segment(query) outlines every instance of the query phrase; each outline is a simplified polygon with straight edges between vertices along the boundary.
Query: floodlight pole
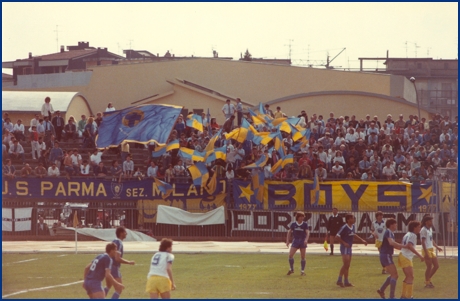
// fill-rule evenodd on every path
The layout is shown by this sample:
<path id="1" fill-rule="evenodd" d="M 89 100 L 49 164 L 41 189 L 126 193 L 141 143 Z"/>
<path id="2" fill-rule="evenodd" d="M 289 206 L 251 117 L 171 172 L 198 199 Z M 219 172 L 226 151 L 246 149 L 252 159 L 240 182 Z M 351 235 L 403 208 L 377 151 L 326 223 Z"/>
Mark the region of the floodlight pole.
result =
<path id="1" fill-rule="evenodd" d="M 412 77 L 411 76 L 410 81 L 413 83 L 416 95 L 416 99 L 418 110 L 418 121 L 421 122 L 420 109 L 420 105 L 418 97 L 418 93 L 416 88 L 415 81 L 416 81 L 414 77 Z"/>

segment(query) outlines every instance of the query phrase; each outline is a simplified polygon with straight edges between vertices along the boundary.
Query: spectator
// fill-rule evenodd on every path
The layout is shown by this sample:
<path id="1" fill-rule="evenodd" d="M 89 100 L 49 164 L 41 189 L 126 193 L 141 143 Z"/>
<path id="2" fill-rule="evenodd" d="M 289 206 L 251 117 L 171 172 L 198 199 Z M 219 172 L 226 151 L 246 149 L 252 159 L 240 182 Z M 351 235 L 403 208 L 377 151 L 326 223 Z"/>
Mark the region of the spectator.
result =
<path id="1" fill-rule="evenodd" d="M 31 132 L 33 126 L 38 127 L 38 126 L 40 122 L 40 116 L 39 114 L 35 114 L 35 117 L 32 119 L 31 119 L 30 123 L 29 132 Z"/>
<path id="2" fill-rule="evenodd" d="M 15 178 L 15 167 L 11 164 L 11 160 L 10 159 L 6 159 L 6 163 L 3 167 L 3 176 L 10 180 Z"/>
<path id="3" fill-rule="evenodd" d="M 123 174 L 123 170 L 121 166 L 119 166 L 119 164 L 117 160 L 113 160 L 112 163 L 111 171 L 112 177 L 112 181 L 118 181 L 120 184 Z"/>
<path id="4" fill-rule="evenodd" d="M 139 179 L 137 180 L 141 180 L 143 179 L 145 175 L 142 172 L 140 168 L 141 167 L 137 167 L 133 175 L 133 177 Z"/>
<path id="5" fill-rule="evenodd" d="M 105 152 L 105 149 L 104 152 L 103 152 L 97 149 L 94 149 L 92 155 L 90 152 L 89 154 L 91 165 L 91 166 L 93 169 L 98 166 L 101 161 L 102 161 L 102 157 Z"/>
<path id="6" fill-rule="evenodd" d="M 243 113 L 243 106 L 240 98 L 236 98 L 237 106 L 236 104 L 237 119 L 237 123 L 238 127 L 240 127 L 242 123 Z"/>
<path id="7" fill-rule="evenodd" d="M 87 160 L 83 160 L 82 163 L 82 165 L 80 167 L 80 175 L 85 177 L 89 177 L 91 175 L 90 170 L 90 165 Z"/>
<path id="8" fill-rule="evenodd" d="M 56 163 L 55 162 L 51 162 L 51 166 L 48 169 L 48 177 L 56 177 L 60 176 L 60 173 L 59 168 L 58 168 Z"/>
<path id="9" fill-rule="evenodd" d="M 107 108 L 106 107 L 105 112 L 109 112 L 114 111 L 116 110 L 114 106 L 113 106 L 111 102 L 109 102 Z"/>
<path id="10" fill-rule="evenodd" d="M 75 168 L 74 170 L 72 159 L 72 152 L 70 151 L 66 152 L 65 150 L 64 152 L 64 158 L 63 162 L 64 166 L 64 170 L 66 171 L 67 177 L 68 179 L 71 175 L 72 176 L 76 175 Z"/>
<path id="11" fill-rule="evenodd" d="M 172 183 L 174 179 L 174 172 L 173 165 L 171 164 L 169 164 L 167 169 L 166 169 L 164 178 L 166 183 Z"/>
<path id="12" fill-rule="evenodd" d="M 129 180 L 132 178 L 134 171 L 134 163 L 131 159 L 131 155 L 127 156 L 126 161 L 123 162 L 123 172 L 126 178 Z"/>
<path id="13" fill-rule="evenodd" d="M 3 131 L 7 131 L 11 133 L 13 133 L 14 125 L 13 123 L 12 125 L 10 118 L 6 118 L 4 123 L 3 124 Z"/>
<path id="14" fill-rule="evenodd" d="M 54 110 L 52 104 L 49 102 L 51 101 L 50 97 L 46 97 L 44 101 L 45 101 L 41 108 L 41 113 L 43 117 L 48 117 L 50 121 L 52 117 L 52 115 L 54 112 Z"/>
<path id="15" fill-rule="evenodd" d="M 222 111 L 224 115 L 226 120 L 227 120 L 232 116 L 234 116 L 236 109 L 234 105 L 230 103 L 230 99 L 228 99 L 227 98 L 226 103 L 222 108 Z M 233 122 L 233 118 L 234 119 L 233 117 L 232 122 Z M 233 127 L 233 124 L 232 125 Z"/>
<path id="16" fill-rule="evenodd" d="M 370 169 L 371 165 L 367 156 L 363 156 L 363 158 L 359 163 L 359 169 L 360 173 L 364 173 L 368 171 Z"/>
<path id="17" fill-rule="evenodd" d="M 32 173 L 32 169 L 29 165 L 27 162 L 21 170 L 21 177 L 27 177 Z"/>
<path id="18" fill-rule="evenodd" d="M 46 142 L 50 141 L 52 135 L 53 136 L 55 137 L 56 135 L 55 129 L 53 125 L 47 116 L 45 118 L 44 116 L 44 120 L 43 124 L 45 132 L 44 139 L 45 143 Z"/>
<path id="19" fill-rule="evenodd" d="M 375 181 L 376 179 L 373 174 L 370 170 L 362 174 L 361 179 L 361 180 L 368 181 Z"/>
<path id="20" fill-rule="evenodd" d="M 97 112 L 96 117 L 94 121 L 95 121 L 97 125 L 97 129 L 99 128 L 102 122 L 103 118 L 102 119 L 102 114 L 101 112 Z"/>
<path id="21" fill-rule="evenodd" d="M 72 162 L 72 166 L 74 170 L 75 175 L 76 174 L 80 173 L 80 167 L 82 163 L 82 156 L 79 154 L 77 148 L 73 149 L 73 152 L 70 157 L 71 157 Z"/>
<path id="22" fill-rule="evenodd" d="M 39 178 L 43 178 L 47 176 L 47 171 L 45 167 L 44 168 L 43 163 L 39 163 L 37 167 L 35 168 L 34 172 L 35 176 Z"/>
<path id="23" fill-rule="evenodd" d="M 20 141 L 25 141 L 24 130 L 25 132 L 24 126 L 21 119 L 18 119 L 16 124 L 13 127 L 13 133 L 16 139 Z"/>
<path id="24" fill-rule="evenodd" d="M 458 167 L 458 164 L 456 163 L 454 158 L 450 158 L 449 162 L 446 164 L 446 168 L 450 168 L 454 169 Z"/>
<path id="25" fill-rule="evenodd" d="M 94 124 L 93 125 L 94 119 L 91 117 L 89 117 L 84 129 L 83 136 L 84 137 L 83 148 L 88 148 L 95 147 L 95 143 L 94 139 L 96 134 L 96 128 Z"/>
<path id="26" fill-rule="evenodd" d="M 391 165 L 391 162 L 389 161 L 387 161 L 384 168 L 382 170 L 382 179 L 391 180 L 395 179 L 396 173 L 394 169 Z"/>
<path id="27" fill-rule="evenodd" d="M 97 166 L 93 168 L 94 172 L 94 175 L 99 178 L 103 178 L 107 176 L 108 172 L 102 161 L 97 165 Z"/>
<path id="28" fill-rule="evenodd" d="M 343 178 L 344 174 L 344 170 L 343 166 L 341 166 L 339 161 L 335 161 L 334 165 L 332 167 L 332 174 L 333 178 L 338 179 L 339 179 Z"/>
<path id="29" fill-rule="evenodd" d="M 37 126 L 37 131 L 39 138 L 44 138 L 45 136 L 45 128 L 44 121 L 41 117 L 39 120 L 39 122 Z"/>
<path id="30" fill-rule="evenodd" d="M 21 159 L 23 164 L 25 163 L 25 158 L 24 149 L 21 144 L 19 144 L 18 140 L 14 140 L 13 144 L 9 149 L 9 157 L 12 161 L 13 160 Z"/>
<path id="31" fill-rule="evenodd" d="M 43 217 L 39 217 L 39 221 L 37 225 L 37 229 L 38 235 L 50 235 L 49 227 L 48 226 L 44 221 Z"/>
<path id="32" fill-rule="evenodd" d="M 232 131 L 233 125 L 233 121 L 235 118 L 234 114 L 233 116 L 232 114 L 224 123 L 222 127 L 224 132 L 229 133 Z"/>
<path id="33" fill-rule="evenodd" d="M 415 171 L 413 176 L 410 178 L 410 182 L 413 183 L 417 183 L 425 180 L 424 179 L 422 176 L 420 176 L 418 171 Z"/>
<path id="34" fill-rule="evenodd" d="M 86 115 L 81 115 L 81 119 L 78 123 L 77 129 L 78 133 L 78 135 L 80 138 L 83 137 L 83 134 L 85 130 L 86 122 L 87 124 Z"/>
<path id="35" fill-rule="evenodd" d="M 62 150 L 59 146 L 59 142 L 55 141 L 57 142 L 54 142 L 54 146 L 50 151 L 49 157 L 49 161 L 52 165 L 54 162 L 57 166 L 59 170 L 60 169 L 61 163 L 62 160 L 64 155 Z"/>
<path id="36" fill-rule="evenodd" d="M 315 169 L 315 176 L 317 176 L 321 182 L 327 179 L 327 172 L 324 168 L 323 164 L 319 164 L 318 168 Z"/>
<path id="37" fill-rule="evenodd" d="M 68 121 L 68 122 L 64 127 L 65 137 L 64 137 L 66 142 L 67 141 L 71 139 L 72 139 L 74 143 L 78 136 L 77 129 L 75 123 L 74 117 L 72 116 L 71 116 Z"/>
<path id="38" fill-rule="evenodd" d="M 39 136 L 35 125 L 33 125 L 31 130 L 30 137 L 32 152 L 32 156 L 33 160 L 36 160 L 38 158 L 40 158 L 41 154 L 39 143 Z"/>
<path id="39" fill-rule="evenodd" d="M 154 161 L 152 161 L 151 160 L 150 165 L 147 171 L 147 177 L 152 178 L 153 178 L 157 177 L 158 169 L 158 165 L 157 167 Z"/>
<path id="40" fill-rule="evenodd" d="M 63 129 L 64 131 L 65 122 L 61 115 L 59 110 L 58 109 L 55 113 L 55 118 L 54 116 L 51 122 L 53 126 L 54 126 L 56 139 L 59 141 L 63 141 L 61 140 Z"/>

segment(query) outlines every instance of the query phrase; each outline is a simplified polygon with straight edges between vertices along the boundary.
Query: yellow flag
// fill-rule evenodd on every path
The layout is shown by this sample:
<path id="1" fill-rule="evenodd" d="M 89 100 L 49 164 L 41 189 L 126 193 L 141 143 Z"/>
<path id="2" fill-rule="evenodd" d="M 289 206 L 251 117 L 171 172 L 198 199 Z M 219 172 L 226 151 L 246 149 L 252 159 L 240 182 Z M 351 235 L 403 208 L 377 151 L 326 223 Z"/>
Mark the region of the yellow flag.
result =
<path id="1" fill-rule="evenodd" d="M 328 251 L 328 244 L 326 240 L 324 241 L 324 245 L 323 245 L 325 250 Z"/>

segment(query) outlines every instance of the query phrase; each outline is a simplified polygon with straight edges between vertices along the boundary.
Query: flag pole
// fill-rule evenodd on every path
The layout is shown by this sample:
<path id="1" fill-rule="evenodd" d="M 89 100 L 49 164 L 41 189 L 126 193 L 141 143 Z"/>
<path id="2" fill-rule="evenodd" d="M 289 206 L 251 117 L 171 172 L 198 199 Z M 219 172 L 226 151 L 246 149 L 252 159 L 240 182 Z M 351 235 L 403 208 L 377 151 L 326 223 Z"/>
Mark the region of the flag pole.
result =
<path id="1" fill-rule="evenodd" d="M 78 218 L 77 211 L 75 210 L 73 221 L 73 224 L 75 232 L 75 253 L 76 255 L 78 251 L 77 246 L 77 234 Z"/>

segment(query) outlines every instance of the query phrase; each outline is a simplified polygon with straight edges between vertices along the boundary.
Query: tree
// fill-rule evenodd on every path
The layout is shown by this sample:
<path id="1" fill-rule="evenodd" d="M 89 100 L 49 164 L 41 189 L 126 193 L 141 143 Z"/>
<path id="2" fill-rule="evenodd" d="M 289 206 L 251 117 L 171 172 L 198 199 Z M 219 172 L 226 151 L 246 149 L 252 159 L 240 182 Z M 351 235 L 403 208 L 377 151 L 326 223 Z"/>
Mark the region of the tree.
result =
<path id="1" fill-rule="evenodd" d="M 252 61 L 252 56 L 249 52 L 248 49 L 247 49 L 244 55 L 243 60 L 248 61 Z"/>

